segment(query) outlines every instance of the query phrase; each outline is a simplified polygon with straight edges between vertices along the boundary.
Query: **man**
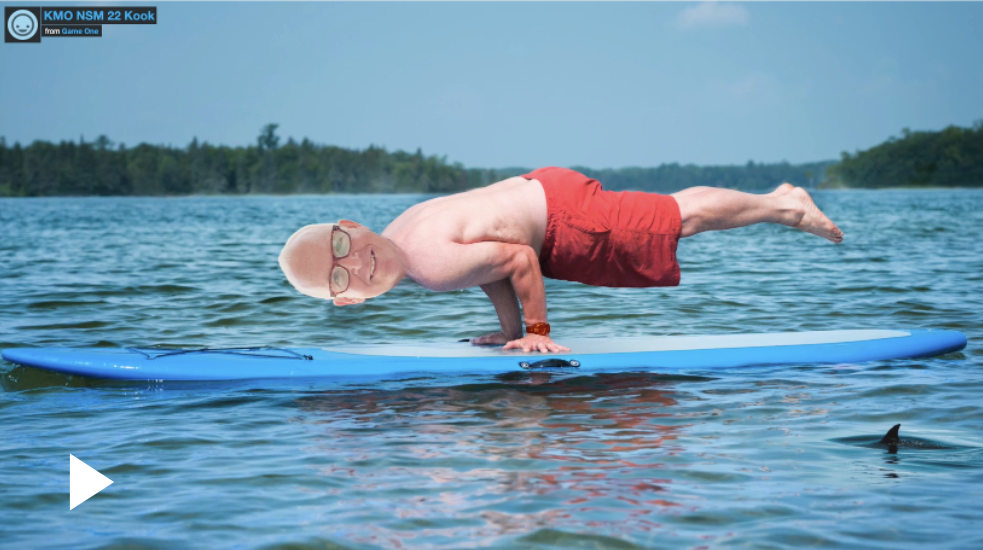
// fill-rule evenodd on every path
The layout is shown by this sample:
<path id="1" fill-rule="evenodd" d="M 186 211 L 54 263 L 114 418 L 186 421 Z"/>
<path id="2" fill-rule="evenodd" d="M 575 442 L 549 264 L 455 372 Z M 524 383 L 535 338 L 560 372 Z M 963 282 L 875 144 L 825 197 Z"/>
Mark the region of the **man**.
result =
<path id="1" fill-rule="evenodd" d="M 544 168 L 485 187 L 420 203 L 401 214 L 379 235 L 352 221 L 305 226 L 289 238 L 278 260 L 289 281 L 303 294 L 333 300 L 335 305 L 352 305 L 388 291 L 406 276 L 432 291 L 449 291 L 479 285 L 493 303 L 503 330 L 471 340 L 475 344 L 504 344 L 504 349 L 547 352 L 570 351 L 551 339 L 543 277 L 611 287 L 677 286 L 681 278 L 676 253 L 678 239 L 711 230 L 723 230 L 766 222 L 794 227 L 839 244 L 844 234 L 815 205 L 805 190 L 785 183 L 771 193 L 759 195 L 711 187 L 693 187 L 671 195 L 605 191 L 597 181 L 564 168 Z"/>

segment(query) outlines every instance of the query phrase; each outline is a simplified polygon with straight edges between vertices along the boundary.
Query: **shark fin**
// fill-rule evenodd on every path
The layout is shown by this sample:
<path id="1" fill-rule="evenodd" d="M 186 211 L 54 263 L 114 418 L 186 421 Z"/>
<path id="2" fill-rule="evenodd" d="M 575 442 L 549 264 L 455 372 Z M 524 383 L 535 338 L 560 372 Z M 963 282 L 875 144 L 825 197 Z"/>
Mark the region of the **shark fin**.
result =
<path id="1" fill-rule="evenodd" d="M 899 431 L 901 424 L 897 424 L 891 428 L 881 440 L 879 443 L 887 445 L 895 446 L 899 443 L 900 439 L 899 435 Z"/>

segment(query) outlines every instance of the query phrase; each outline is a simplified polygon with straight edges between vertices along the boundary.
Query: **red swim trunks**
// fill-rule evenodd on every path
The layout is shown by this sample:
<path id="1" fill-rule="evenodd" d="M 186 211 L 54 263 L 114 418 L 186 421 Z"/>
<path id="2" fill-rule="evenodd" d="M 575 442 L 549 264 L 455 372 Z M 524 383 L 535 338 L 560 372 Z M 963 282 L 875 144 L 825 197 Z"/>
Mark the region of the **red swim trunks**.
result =
<path id="1" fill-rule="evenodd" d="M 668 195 L 629 191 L 621 192 L 605 191 L 599 182 L 569 169 L 549 167 L 536 170 L 521 177 L 540 181 L 545 191 L 548 215 L 546 234 L 539 259 L 543 276 L 550 278 L 578 282 L 594 286 L 627 287 L 678 286 L 680 279 L 680 268 L 675 255 L 681 230 L 681 214 L 676 199 Z"/>

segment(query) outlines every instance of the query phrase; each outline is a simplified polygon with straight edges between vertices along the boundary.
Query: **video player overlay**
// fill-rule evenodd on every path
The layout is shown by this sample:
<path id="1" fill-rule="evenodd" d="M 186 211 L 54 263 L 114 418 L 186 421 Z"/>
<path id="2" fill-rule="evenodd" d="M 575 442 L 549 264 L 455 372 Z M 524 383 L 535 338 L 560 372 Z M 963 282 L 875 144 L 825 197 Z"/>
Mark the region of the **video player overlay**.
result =
<path id="1" fill-rule="evenodd" d="M 153 25 L 157 23 L 157 7 L 28 7 L 6 6 L 4 10 L 4 43 L 40 43 L 42 38 L 63 37 L 99 37 L 103 35 L 103 25 L 122 24 Z"/>

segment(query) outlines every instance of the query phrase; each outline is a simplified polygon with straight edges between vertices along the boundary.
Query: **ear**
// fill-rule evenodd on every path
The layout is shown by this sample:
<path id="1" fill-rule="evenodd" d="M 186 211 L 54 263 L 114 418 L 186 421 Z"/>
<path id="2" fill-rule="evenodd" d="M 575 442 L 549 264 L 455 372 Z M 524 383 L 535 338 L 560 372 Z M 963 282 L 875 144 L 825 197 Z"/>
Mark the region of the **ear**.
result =
<path id="1" fill-rule="evenodd" d="M 351 229 L 355 229 L 363 227 L 362 225 L 356 222 L 349 220 L 343 220 L 338 221 L 338 225 L 343 228 Z"/>
<path id="2" fill-rule="evenodd" d="M 363 298 L 339 297 L 335 297 L 333 303 L 337 306 L 354 305 L 363 303 L 366 300 Z"/>

